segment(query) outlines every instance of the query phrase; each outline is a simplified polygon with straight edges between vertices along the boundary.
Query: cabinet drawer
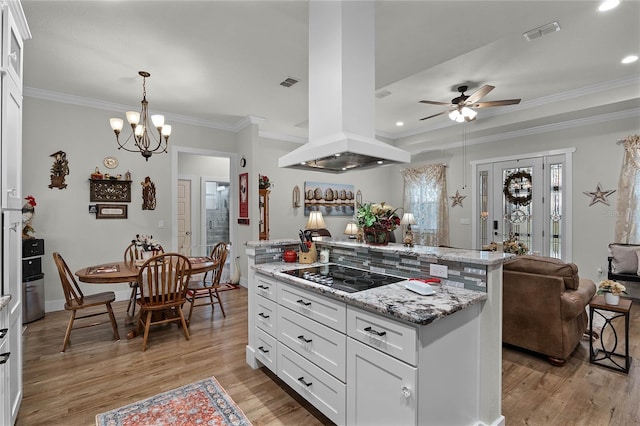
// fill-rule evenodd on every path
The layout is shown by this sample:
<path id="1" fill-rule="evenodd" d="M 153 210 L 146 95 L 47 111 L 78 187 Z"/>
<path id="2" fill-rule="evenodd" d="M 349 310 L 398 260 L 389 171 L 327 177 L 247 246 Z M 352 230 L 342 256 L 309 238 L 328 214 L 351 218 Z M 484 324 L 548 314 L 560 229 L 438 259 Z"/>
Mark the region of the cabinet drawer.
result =
<path id="1" fill-rule="evenodd" d="M 257 327 L 255 331 L 256 337 L 256 358 L 265 366 L 274 373 L 277 374 L 277 343 L 276 339 Z"/>
<path id="2" fill-rule="evenodd" d="M 260 274 L 255 274 L 255 283 L 256 281 L 255 293 L 271 300 L 276 300 L 276 292 L 277 282 L 271 278 L 265 276 Z"/>
<path id="3" fill-rule="evenodd" d="M 281 343 L 278 343 L 278 377 L 335 423 L 339 425 L 345 424 L 346 385 L 308 361 Z"/>
<path id="4" fill-rule="evenodd" d="M 357 340 L 415 366 L 417 362 L 417 331 L 415 327 L 378 315 L 361 310 L 350 306 L 347 311 L 347 334 Z"/>
<path id="5" fill-rule="evenodd" d="M 255 302 L 256 308 L 254 312 L 255 318 L 255 325 L 263 330 L 273 336 L 277 336 L 277 304 L 273 301 L 263 297 L 258 296 Z"/>
<path id="6" fill-rule="evenodd" d="M 285 306 L 302 315 L 334 329 L 342 333 L 346 333 L 346 307 L 345 303 L 330 299 L 330 298 L 292 286 L 287 284 L 279 283 L 278 288 L 278 302 L 281 306 Z"/>
<path id="7" fill-rule="evenodd" d="M 343 382 L 345 381 L 346 347 L 346 336 L 338 332 L 287 309 L 281 308 L 279 314 L 278 328 L 279 332 L 278 340 L 286 345 L 299 354 L 325 370 Z"/>

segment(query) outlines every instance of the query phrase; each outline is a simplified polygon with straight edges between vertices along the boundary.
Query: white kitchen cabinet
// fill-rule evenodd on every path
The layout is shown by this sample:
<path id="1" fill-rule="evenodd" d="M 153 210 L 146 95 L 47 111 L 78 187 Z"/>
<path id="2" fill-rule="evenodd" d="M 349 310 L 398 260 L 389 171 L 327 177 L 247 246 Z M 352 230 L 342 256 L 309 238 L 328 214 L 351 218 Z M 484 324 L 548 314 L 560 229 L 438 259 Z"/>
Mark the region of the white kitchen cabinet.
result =
<path id="1" fill-rule="evenodd" d="M 22 346 L 22 304 L 21 237 L 22 227 L 21 208 L 23 204 L 22 183 L 22 90 L 24 41 L 31 36 L 20 2 L 16 0 L 0 0 L 1 15 L 0 45 L 1 49 L 0 64 L 0 165 L 1 169 L 0 176 L 0 206 L 2 210 L 2 243 L 0 247 L 2 259 L 0 275 L 2 279 L 2 294 L 11 295 L 9 305 L 5 307 L 8 323 L 8 339 L 5 344 L 10 355 L 3 367 L 5 377 L 0 383 L 0 393 L 5 409 L 9 411 L 4 413 L 3 424 L 11 425 L 15 423 L 22 399 L 22 367 L 23 363 Z"/>
<path id="2" fill-rule="evenodd" d="M 405 363 L 378 350 L 348 337 L 347 342 L 347 411 L 347 425 L 417 425 L 417 368 Z"/>

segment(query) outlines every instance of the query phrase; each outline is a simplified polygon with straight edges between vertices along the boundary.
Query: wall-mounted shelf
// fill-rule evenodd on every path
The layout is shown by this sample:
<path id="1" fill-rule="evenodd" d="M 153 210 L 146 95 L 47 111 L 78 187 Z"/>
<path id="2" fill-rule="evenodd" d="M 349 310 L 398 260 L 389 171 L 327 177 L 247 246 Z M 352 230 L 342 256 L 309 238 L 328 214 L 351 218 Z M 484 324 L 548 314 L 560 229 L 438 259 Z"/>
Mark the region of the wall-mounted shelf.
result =
<path id="1" fill-rule="evenodd" d="M 131 180 L 95 179 L 89 179 L 90 183 L 90 202 L 131 202 Z"/>

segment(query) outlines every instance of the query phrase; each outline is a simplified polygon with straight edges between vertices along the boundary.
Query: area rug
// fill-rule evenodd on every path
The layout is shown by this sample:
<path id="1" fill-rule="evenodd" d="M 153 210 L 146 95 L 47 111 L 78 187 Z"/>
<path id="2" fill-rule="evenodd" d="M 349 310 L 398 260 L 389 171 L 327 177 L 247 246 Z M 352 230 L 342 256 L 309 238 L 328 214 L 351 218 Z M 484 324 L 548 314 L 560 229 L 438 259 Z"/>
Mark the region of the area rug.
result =
<path id="1" fill-rule="evenodd" d="M 225 283 L 220 285 L 220 288 L 218 288 L 218 292 L 237 289 L 241 286 L 238 284 Z"/>
<path id="2" fill-rule="evenodd" d="M 228 395 L 215 378 L 211 377 L 137 402 L 96 416 L 96 426 L 124 426 L 205 425 L 230 425 L 239 426 L 251 424 L 242 411 Z"/>

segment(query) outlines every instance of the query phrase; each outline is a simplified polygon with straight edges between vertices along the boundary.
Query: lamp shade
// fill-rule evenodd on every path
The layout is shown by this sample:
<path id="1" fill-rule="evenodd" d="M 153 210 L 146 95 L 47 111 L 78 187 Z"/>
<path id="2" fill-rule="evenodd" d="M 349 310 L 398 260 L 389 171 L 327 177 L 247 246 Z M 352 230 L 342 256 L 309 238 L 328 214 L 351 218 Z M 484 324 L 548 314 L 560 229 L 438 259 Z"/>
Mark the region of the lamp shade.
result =
<path id="1" fill-rule="evenodd" d="M 414 217 L 413 213 L 404 213 L 402 218 L 401 219 L 400 224 L 403 225 L 411 225 L 416 223 L 415 217 Z"/>
<path id="2" fill-rule="evenodd" d="M 312 211 L 310 213 L 308 221 L 305 228 L 310 230 L 325 229 L 327 228 L 327 226 L 320 211 Z"/>
<path id="3" fill-rule="evenodd" d="M 348 223 L 344 232 L 345 236 L 346 235 L 352 236 L 357 235 L 358 229 L 357 223 L 351 222 L 349 223 Z"/>

